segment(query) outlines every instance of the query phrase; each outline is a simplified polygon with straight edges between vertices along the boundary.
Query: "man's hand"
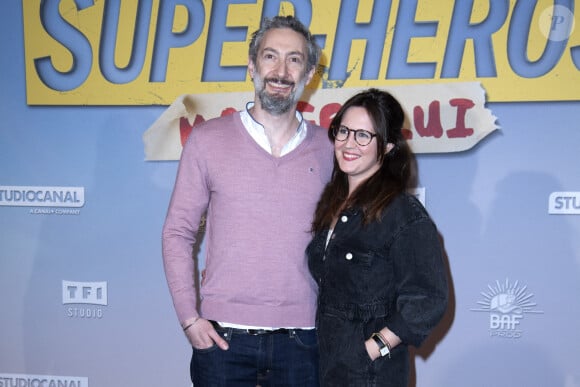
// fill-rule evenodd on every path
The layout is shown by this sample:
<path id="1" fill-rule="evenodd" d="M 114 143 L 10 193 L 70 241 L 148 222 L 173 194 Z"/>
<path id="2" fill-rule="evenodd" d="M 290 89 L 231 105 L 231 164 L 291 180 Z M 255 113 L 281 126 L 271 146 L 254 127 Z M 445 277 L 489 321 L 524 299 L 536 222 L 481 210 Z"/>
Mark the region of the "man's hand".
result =
<path id="1" fill-rule="evenodd" d="M 229 348 L 228 344 L 216 331 L 210 322 L 202 318 L 200 318 L 184 331 L 191 345 L 196 349 L 206 349 L 211 347 L 215 344 L 223 350 L 228 350 Z"/>

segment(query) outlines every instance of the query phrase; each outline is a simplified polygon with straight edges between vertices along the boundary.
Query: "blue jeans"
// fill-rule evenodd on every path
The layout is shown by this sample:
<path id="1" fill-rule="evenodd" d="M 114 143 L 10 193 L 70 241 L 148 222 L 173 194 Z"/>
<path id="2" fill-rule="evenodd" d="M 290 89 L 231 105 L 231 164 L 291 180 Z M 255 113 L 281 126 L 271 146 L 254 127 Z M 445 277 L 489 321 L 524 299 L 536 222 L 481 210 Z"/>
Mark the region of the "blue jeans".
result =
<path id="1" fill-rule="evenodd" d="M 195 387 L 276 387 L 280 386 L 291 387 L 318 387 L 318 350 L 316 330 L 291 330 L 287 333 L 252 335 L 245 333 L 238 333 L 229 328 L 222 328 L 217 331 L 229 344 L 229 349 L 225 352 L 215 345 L 209 348 L 199 350 L 194 348 L 190 366 L 191 379 Z"/>

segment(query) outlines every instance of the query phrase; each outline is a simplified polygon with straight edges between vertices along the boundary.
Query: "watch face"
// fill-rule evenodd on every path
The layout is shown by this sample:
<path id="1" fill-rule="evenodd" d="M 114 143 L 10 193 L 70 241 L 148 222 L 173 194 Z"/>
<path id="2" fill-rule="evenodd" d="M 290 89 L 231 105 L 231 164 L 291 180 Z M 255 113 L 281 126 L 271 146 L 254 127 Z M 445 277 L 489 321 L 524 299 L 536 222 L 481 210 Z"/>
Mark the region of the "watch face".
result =
<path id="1" fill-rule="evenodd" d="M 380 351 L 381 356 L 386 356 L 390 352 L 388 348 L 389 347 L 383 347 L 385 348 L 381 348 Z"/>

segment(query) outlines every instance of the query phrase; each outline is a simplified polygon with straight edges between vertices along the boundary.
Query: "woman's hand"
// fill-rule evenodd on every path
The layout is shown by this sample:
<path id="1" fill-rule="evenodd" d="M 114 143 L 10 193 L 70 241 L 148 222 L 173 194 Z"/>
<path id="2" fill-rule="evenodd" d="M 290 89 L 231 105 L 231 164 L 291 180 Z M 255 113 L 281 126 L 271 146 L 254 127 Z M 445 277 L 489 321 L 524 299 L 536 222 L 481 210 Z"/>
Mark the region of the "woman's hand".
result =
<path id="1" fill-rule="evenodd" d="M 373 339 L 367 339 L 365 342 L 365 346 L 370 359 L 373 361 L 377 359 L 380 355 L 379 349 L 376 343 Z"/>
<path id="2" fill-rule="evenodd" d="M 386 327 L 381 329 L 379 333 L 384 339 L 384 340 L 388 341 L 389 346 L 390 350 L 391 350 L 401 343 L 401 339 L 393 332 Z M 373 338 L 370 338 L 365 341 L 365 346 L 368 354 L 371 360 L 375 360 L 379 357 L 381 357 L 379 347 L 376 342 Z"/>

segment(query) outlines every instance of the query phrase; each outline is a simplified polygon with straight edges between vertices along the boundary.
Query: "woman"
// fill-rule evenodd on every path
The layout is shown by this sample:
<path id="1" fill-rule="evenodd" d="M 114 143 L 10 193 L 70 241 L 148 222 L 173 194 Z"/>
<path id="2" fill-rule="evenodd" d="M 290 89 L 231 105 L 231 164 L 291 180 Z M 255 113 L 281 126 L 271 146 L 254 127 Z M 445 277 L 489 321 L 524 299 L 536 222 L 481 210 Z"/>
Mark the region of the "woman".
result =
<path id="1" fill-rule="evenodd" d="M 404 114 L 400 104 L 389 93 L 375 89 L 369 89 L 350 98 L 331 121 L 329 137 L 334 144 L 335 154 L 333 175 L 318 204 L 313 223 L 314 237 L 307 249 L 310 270 L 319 286 L 317 325 L 319 339 L 321 382 L 323 386 L 407 386 L 409 371 L 408 345 L 419 346 L 442 317 L 447 305 L 447 284 L 438 231 L 421 203 L 413 196 L 406 193 L 411 178 L 412 154 L 402 134 Z"/>

